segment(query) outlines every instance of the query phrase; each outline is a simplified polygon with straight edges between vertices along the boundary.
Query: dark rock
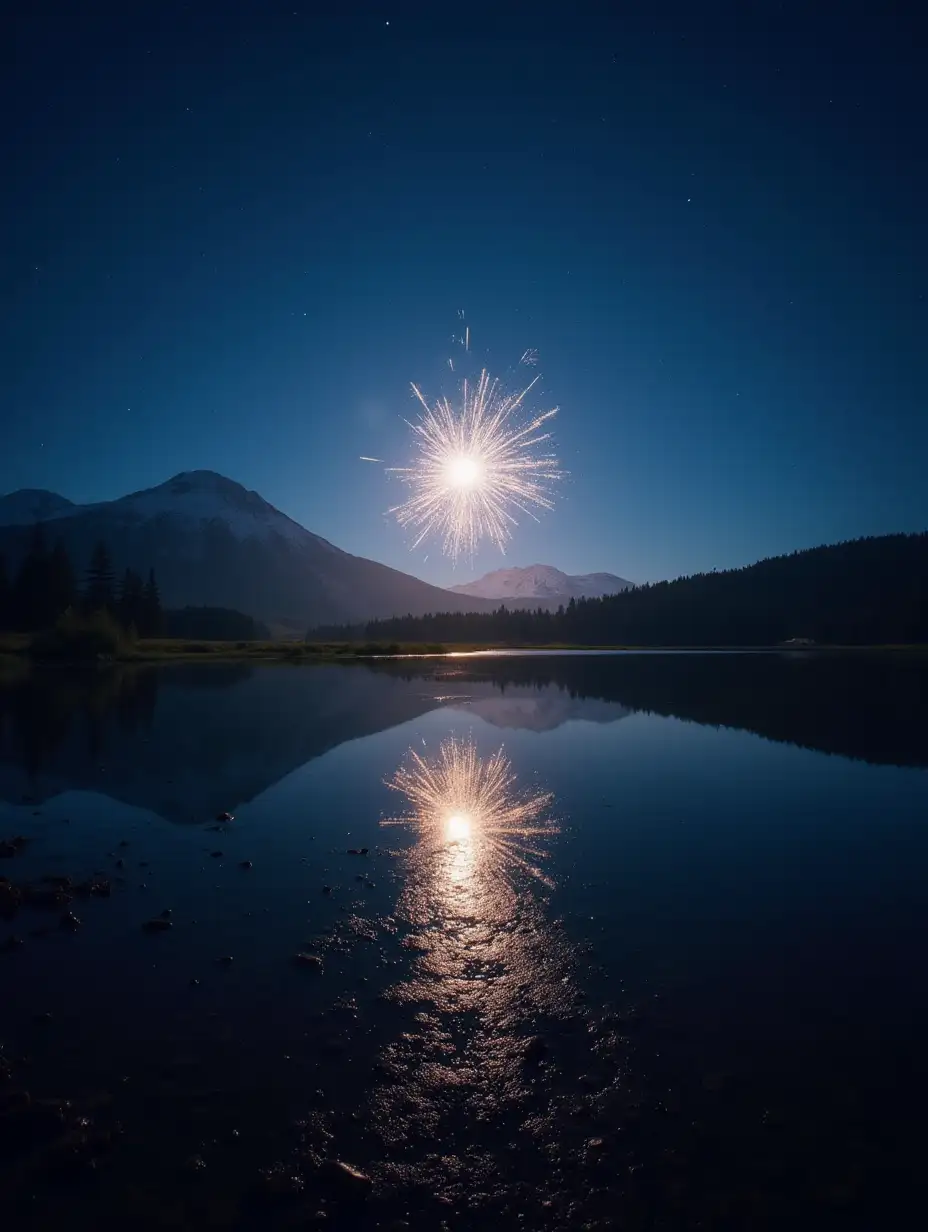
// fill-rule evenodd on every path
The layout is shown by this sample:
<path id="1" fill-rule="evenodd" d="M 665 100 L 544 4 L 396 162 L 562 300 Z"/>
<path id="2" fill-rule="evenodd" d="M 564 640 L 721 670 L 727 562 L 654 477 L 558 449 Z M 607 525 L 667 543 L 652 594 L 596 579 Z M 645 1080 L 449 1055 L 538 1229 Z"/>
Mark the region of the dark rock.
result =
<path id="1" fill-rule="evenodd" d="M 50 909 L 65 906 L 71 901 L 71 895 L 65 891 L 57 888 L 25 887 L 23 891 L 23 902 L 28 906 L 43 909 Z"/>
<path id="2" fill-rule="evenodd" d="M 164 920 L 170 919 L 172 915 L 172 909 L 166 907 L 160 914 L 160 918 Z"/>
<path id="3" fill-rule="evenodd" d="M 294 964 L 300 966 L 310 968 L 321 973 L 323 969 L 323 960 L 316 955 L 304 952 L 298 952 L 293 957 Z"/>
<path id="4" fill-rule="evenodd" d="M 125 868 L 125 862 L 123 858 L 118 858 L 115 863 L 115 866 L 120 869 Z"/>
<path id="5" fill-rule="evenodd" d="M 217 850 L 211 852 L 211 857 L 216 858 L 220 858 L 224 855 L 222 851 Z"/>
<path id="6" fill-rule="evenodd" d="M 59 922 L 59 926 L 62 930 L 71 931 L 77 931 L 81 926 L 81 920 L 72 912 L 67 912 L 61 918 Z"/>
<path id="7" fill-rule="evenodd" d="M 234 816 L 229 812 L 222 812 L 217 815 L 215 820 L 220 823 L 228 823 L 234 821 Z"/>
<path id="8" fill-rule="evenodd" d="M 347 854 L 351 855 L 360 856 L 365 856 L 369 854 L 369 849 L 366 847 L 359 849 L 348 849 Z"/>
<path id="9" fill-rule="evenodd" d="M 185 1160 L 184 1170 L 191 1174 L 196 1174 L 205 1171 L 207 1166 L 205 1160 L 199 1155 L 192 1155 Z"/>
<path id="10" fill-rule="evenodd" d="M 193 977 L 189 982 L 190 987 L 200 987 L 200 979 Z"/>
<path id="11" fill-rule="evenodd" d="M 0 840 L 0 858 L 12 858 L 19 854 L 25 846 L 28 840 L 23 836 L 15 836 L 9 839 Z"/>
<path id="12" fill-rule="evenodd" d="M 524 1050 L 523 1055 L 524 1062 L 529 1065 L 538 1065 L 547 1057 L 549 1049 L 544 1039 L 540 1036 L 534 1036 L 527 1043 Z"/>
<path id="13" fill-rule="evenodd" d="M 129 846 L 130 845 L 128 841 L 129 840 L 121 840 L 119 844 L 120 848 L 125 848 Z"/>
<path id="14" fill-rule="evenodd" d="M 0 952 L 9 953 L 21 948 L 24 944 L 23 939 L 15 935 L 11 935 L 5 940 L 0 948 Z"/>
<path id="15" fill-rule="evenodd" d="M 147 921 L 143 924 L 143 930 L 150 932 L 163 932 L 172 928 L 171 921 L 161 918 L 154 918 Z"/>
<path id="16" fill-rule="evenodd" d="M 317 1175 L 322 1182 L 346 1197 L 364 1199 L 369 1195 L 373 1187 L 371 1179 L 359 1170 L 340 1160 L 328 1159 L 321 1164 Z"/>
<path id="17" fill-rule="evenodd" d="M 249 870 L 253 868 L 253 864 L 251 860 L 245 860 L 240 862 L 239 867 L 245 870 Z"/>
<path id="18" fill-rule="evenodd" d="M 233 956 L 221 956 L 217 961 L 221 964 L 227 966 L 234 962 Z"/>
<path id="19" fill-rule="evenodd" d="M 332 887 L 328 885 L 324 885 L 322 888 L 322 893 L 327 895 L 332 893 Z"/>
<path id="20" fill-rule="evenodd" d="M 22 902 L 22 892 L 20 888 L 3 879 L 0 883 L 0 917 L 11 918 L 19 908 Z"/>
<path id="21" fill-rule="evenodd" d="M 72 886 L 72 880 L 70 876 L 66 875 L 52 874 L 54 875 L 48 875 L 42 878 L 44 883 L 60 889 L 69 890 Z"/>

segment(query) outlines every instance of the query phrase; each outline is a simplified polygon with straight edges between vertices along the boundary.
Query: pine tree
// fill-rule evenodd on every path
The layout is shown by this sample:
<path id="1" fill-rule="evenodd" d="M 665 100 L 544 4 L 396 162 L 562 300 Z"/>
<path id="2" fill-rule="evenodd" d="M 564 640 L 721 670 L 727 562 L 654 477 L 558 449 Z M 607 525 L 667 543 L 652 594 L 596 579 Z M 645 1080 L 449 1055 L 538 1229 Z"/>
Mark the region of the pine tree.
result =
<path id="1" fill-rule="evenodd" d="M 15 624 L 23 631 L 35 631 L 52 624 L 56 614 L 52 612 L 49 578 L 49 560 L 44 529 L 41 523 L 35 523 L 30 547 L 22 561 L 15 580 L 13 602 Z"/>
<path id="2" fill-rule="evenodd" d="M 85 608 L 90 612 L 114 609 L 114 580 L 111 560 L 106 544 L 100 540 L 94 548 L 87 574 L 84 595 Z"/>
<path id="3" fill-rule="evenodd" d="M 126 631 L 134 627 L 137 632 L 142 628 L 145 620 L 145 594 L 143 581 L 140 575 L 131 569 L 127 568 L 120 583 L 117 605 L 117 615 L 120 623 Z"/>
<path id="4" fill-rule="evenodd" d="M 7 571 L 6 560 L 4 556 L 0 554 L 0 630 L 7 630 L 13 627 L 12 598 L 12 589 Z"/>
<path id="5" fill-rule="evenodd" d="M 71 561 L 64 543 L 60 538 L 56 542 L 48 561 L 48 584 L 49 614 L 54 621 L 74 605 L 77 595 L 76 581 Z"/>
<path id="6" fill-rule="evenodd" d="M 138 627 L 138 632 L 145 637 L 156 637 L 160 635 L 162 627 L 162 612 L 160 596 L 153 567 L 149 573 L 149 578 L 144 588 L 142 609 L 143 615 Z"/>

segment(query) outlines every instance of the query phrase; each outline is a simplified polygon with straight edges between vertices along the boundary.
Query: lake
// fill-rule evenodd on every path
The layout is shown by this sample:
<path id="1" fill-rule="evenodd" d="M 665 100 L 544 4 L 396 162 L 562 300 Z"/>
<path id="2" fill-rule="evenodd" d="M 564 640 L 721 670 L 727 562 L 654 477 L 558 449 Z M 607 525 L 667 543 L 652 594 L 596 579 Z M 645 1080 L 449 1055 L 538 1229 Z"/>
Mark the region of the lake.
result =
<path id="1" fill-rule="evenodd" d="M 505 656 L 311 666 L 196 665 L 0 675 L 0 1183 L 4 1226 L 125 1228 L 714 1229 L 889 1227 L 911 1209 L 924 1162 L 928 817 L 928 656 L 786 654 Z"/>

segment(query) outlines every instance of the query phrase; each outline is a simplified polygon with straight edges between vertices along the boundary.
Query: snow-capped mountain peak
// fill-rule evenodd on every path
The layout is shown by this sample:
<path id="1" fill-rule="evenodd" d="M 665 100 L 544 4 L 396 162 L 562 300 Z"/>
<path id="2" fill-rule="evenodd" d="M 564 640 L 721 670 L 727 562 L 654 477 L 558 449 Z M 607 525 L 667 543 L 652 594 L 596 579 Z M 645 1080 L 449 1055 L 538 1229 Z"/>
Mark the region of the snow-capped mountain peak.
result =
<path id="1" fill-rule="evenodd" d="M 490 599 L 507 600 L 530 599 L 567 601 L 571 598 L 591 598 L 619 592 L 633 585 L 629 581 L 608 573 L 597 573 L 585 575 L 569 575 L 552 566 L 537 564 L 531 566 L 498 569 L 473 582 L 454 586 L 449 588 L 457 593 Z"/>
<path id="2" fill-rule="evenodd" d="M 263 538 L 276 534 L 291 542 L 302 543 L 310 540 L 318 544 L 328 544 L 279 511 L 257 493 L 217 473 L 205 469 L 179 473 L 161 485 L 128 495 L 106 505 L 115 514 L 122 514 L 134 518 L 183 518 L 199 523 L 221 522 L 238 538 Z"/>

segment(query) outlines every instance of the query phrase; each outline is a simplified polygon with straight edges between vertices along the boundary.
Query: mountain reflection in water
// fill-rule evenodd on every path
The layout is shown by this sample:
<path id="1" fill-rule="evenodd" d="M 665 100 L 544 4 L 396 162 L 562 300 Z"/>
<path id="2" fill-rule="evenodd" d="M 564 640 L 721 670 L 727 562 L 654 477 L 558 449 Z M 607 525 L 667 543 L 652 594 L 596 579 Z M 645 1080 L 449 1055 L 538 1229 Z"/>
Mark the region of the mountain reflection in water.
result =
<path id="1" fill-rule="evenodd" d="M 641 711 L 752 732 L 773 740 L 880 764 L 928 767 L 928 655 L 790 655 L 741 653 L 730 655 L 636 655 L 405 661 L 286 669 L 280 666 L 191 665 L 78 672 L 36 671 L 0 681 L 0 798 L 15 800 L 25 794 L 40 801 L 71 789 L 96 790 L 178 822 L 192 822 L 252 799 L 301 766 L 345 742 L 382 731 L 442 707 L 463 710 L 499 729 L 549 731 L 574 720 L 609 724 Z"/>

